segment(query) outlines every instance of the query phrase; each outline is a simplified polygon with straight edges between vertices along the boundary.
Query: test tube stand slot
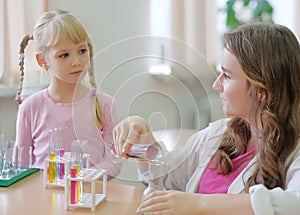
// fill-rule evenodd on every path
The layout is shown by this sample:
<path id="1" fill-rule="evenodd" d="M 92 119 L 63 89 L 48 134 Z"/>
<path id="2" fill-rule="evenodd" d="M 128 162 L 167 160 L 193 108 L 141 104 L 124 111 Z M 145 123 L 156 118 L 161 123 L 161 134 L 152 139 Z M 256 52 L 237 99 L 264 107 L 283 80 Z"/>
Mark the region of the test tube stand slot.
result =
<path id="1" fill-rule="evenodd" d="M 70 158 L 71 157 L 68 156 L 64 157 L 56 158 L 55 160 L 51 160 L 48 158 L 45 159 L 44 174 L 44 188 L 53 187 L 64 187 L 65 185 L 65 177 L 64 177 L 61 179 L 57 177 L 55 177 L 55 181 L 54 182 L 50 182 L 49 179 L 49 166 L 50 162 L 51 162 L 55 163 L 55 167 L 56 166 L 60 164 L 64 164 L 64 175 L 66 175 L 69 173 L 70 169 Z"/>
<path id="2" fill-rule="evenodd" d="M 45 160 L 44 171 L 44 188 L 53 187 L 65 187 L 65 178 L 62 179 L 56 178 L 54 182 L 49 182 L 49 164 L 50 162 L 54 162 L 56 166 L 59 164 L 64 163 L 65 165 L 65 172 L 64 170 L 65 175 L 68 175 L 70 171 L 71 157 L 71 152 L 65 152 L 64 156 L 62 157 L 57 158 L 54 160 L 50 160 L 48 156 Z M 85 160 L 85 164 L 86 168 L 89 168 L 90 166 L 90 161 L 89 163 L 90 155 L 88 154 L 83 154 L 83 159 Z"/>

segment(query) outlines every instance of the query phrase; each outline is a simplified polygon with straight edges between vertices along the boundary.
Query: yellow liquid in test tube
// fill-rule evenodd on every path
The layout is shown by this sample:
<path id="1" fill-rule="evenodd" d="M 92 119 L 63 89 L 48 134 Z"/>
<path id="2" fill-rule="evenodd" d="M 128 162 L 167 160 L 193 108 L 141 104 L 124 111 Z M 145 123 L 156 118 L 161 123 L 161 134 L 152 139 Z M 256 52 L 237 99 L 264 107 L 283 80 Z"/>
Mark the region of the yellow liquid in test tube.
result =
<path id="1" fill-rule="evenodd" d="M 54 183 L 55 181 L 55 175 L 56 167 L 55 169 L 56 165 L 55 162 L 51 162 L 51 160 L 55 160 L 55 155 L 54 153 L 50 153 L 49 156 L 50 161 L 49 164 L 49 168 L 48 172 L 49 170 L 48 175 L 49 173 L 48 177 L 49 183 Z"/>
<path id="2" fill-rule="evenodd" d="M 77 202 L 81 202 L 82 186 L 81 187 L 82 183 L 83 182 L 78 182 L 77 185 Z M 74 168 L 78 169 L 77 170 L 77 176 L 80 177 L 81 171 L 80 165 L 74 165 Z"/>

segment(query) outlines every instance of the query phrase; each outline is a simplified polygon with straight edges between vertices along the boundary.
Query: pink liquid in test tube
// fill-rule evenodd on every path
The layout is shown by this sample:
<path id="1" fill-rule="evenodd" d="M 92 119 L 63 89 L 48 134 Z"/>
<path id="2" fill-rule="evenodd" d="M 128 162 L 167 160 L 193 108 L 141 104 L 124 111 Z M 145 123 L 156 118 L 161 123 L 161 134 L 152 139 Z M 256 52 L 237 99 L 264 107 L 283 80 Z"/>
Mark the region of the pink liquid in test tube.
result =
<path id="1" fill-rule="evenodd" d="M 75 181 L 71 180 L 70 191 L 70 203 L 73 204 L 77 204 L 77 181 Z M 70 171 L 71 176 L 72 178 L 76 178 L 77 176 L 77 170 L 76 168 L 72 168 Z"/>
<path id="2" fill-rule="evenodd" d="M 64 174 L 65 168 L 64 167 L 64 163 L 60 163 L 60 165 L 59 172 L 60 170 L 59 175 L 60 179 L 63 179 L 64 178 Z M 64 149 L 60 149 L 60 158 L 63 158 L 64 156 Z"/>

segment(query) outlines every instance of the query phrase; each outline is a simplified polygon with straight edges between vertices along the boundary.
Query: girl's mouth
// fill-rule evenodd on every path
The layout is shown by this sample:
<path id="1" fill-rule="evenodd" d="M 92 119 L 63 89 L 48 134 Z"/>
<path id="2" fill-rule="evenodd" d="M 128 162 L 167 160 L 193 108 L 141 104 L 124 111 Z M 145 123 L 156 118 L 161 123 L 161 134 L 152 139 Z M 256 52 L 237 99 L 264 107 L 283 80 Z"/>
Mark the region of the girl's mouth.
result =
<path id="1" fill-rule="evenodd" d="M 71 72 L 71 74 L 76 75 L 81 73 L 83 71 L 73 71 L 75 72 Z"/>

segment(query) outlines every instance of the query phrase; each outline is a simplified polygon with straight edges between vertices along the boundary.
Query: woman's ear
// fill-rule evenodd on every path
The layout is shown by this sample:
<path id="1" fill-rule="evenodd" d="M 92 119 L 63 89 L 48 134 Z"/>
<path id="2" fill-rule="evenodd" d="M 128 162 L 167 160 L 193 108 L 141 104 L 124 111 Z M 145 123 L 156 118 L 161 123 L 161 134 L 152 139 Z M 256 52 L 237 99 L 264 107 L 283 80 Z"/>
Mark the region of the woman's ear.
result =
<path id="1" fill-rule="evenodd" d="M 37 52 L 36 57 L 36 59 L 39 66 L 43 68 L 43 69 L 47 71 L 49 67 L 48 66 L 44 56 L 42 54 L 38 54 Z"/>
<path id="2" fill-rule="evenodd" d="M 267 98 L 266 91 L 264 90 L 258 90 L 257 94 L 258 92 L 258 97 L 260 102 L 265 102 Z"/>

